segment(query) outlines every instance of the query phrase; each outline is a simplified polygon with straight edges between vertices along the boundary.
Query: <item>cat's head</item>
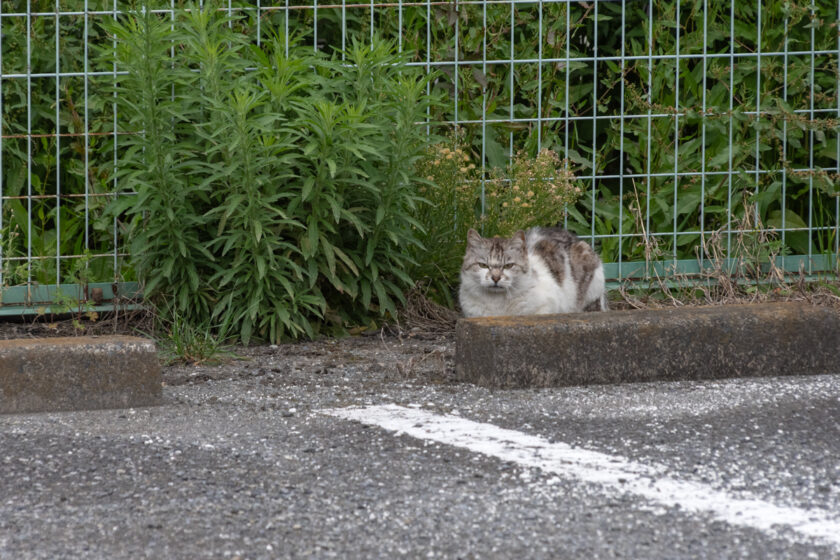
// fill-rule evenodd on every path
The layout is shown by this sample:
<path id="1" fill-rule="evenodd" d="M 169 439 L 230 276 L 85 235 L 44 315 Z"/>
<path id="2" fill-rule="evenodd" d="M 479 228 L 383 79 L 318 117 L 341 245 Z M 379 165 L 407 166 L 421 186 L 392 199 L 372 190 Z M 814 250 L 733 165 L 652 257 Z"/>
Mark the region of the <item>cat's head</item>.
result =
<path id="1" fill-rule="evenodd" d="M 528 257 L 524 232 L 519 231 L 510 238 L 483 238 L 475 229 L 470 229 L 467 236 L 467 247 L 462 266 L 462 280 L 473 282 L 490 291 L 503 291 L 515 286 L 520 279 L 528 273 L 529 268 Z"/>

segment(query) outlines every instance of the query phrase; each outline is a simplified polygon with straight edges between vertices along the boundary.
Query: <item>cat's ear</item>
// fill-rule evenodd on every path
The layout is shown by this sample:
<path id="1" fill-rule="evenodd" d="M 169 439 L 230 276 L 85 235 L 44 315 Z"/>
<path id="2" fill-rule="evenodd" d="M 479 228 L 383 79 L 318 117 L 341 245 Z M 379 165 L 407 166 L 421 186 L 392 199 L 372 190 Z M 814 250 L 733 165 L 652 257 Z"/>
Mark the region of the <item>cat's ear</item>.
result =
<path id="1" fill-rule="evenodd" d="M 524 246 L 526 243 L 525 233 L 522 229 L 518 231 L 513 234 L 513 239 L 520 242 Z"/>
<path id="2" fill-rule="evenodd" d="M 470 228 L 467 234 L 467 241 L 469 245 L 474 245 L 480 242 L 482 238 L 478 232 L 474 228 Z"/>

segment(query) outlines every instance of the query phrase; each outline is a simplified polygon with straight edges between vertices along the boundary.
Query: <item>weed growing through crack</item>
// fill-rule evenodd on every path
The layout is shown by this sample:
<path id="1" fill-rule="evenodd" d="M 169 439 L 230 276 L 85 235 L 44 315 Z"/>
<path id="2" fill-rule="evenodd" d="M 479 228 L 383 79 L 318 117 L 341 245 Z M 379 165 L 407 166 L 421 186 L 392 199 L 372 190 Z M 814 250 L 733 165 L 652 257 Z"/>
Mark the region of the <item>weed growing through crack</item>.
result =
<path id="1" fill-rule="evenodd" d="M 230 347 L 228 338 L 223 330 L 207 328 L 197 326 L 175 314 L 171 320 L 157 329 L 162 335 L 157 337 L 161 357 L 166 365 L 181 363 L 196 365 L 203 364 L 217 364 L 237 357 Z"/>

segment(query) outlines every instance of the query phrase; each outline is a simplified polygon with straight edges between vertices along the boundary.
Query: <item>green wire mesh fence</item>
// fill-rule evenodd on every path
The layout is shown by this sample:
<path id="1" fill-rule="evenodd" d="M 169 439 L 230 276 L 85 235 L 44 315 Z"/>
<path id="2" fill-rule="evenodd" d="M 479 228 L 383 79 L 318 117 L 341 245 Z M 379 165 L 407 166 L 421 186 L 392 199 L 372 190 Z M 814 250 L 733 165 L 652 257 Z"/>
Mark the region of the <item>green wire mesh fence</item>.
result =
<path id="1" fill-rule="evenodd" d="M 222 9 L 238 14 L 258 45 L 269 30 L 279 30 L 316 50 L 340 53 L 353 39 L 390 38 L 416 65 L 436 74 L 428 93 L 442 92 L 447 103 L 423 125 L 439 133 L 455 127 L 486 178 L 522 150 L 534 154 L 545 147 L 556 152 L 584 189 L 580 201 L 557 216 L 557 222 L 597 244 L 612 280 L 699 272 L 711 258 L 731 262 L 746 248 L 786 270 L 810 274 L 835 273 L 840 242 L 840 98 L 838 94 L 840 47 L 840 2 L 660 0 L 570 2 L 554 0 L 307 2 L 287 0 L 221 3 Z M 123 135 L 141 133 L 120 120 L 113 88 L 121 69 L 100 63 L 96 53 L 113 43 L 100 24 L 133 9 L 151 10 L 165 19 L 185 5 L 182 1 L 134 2 L 111 0 L 0 0 L 0 278 L 3 311 L 53 302 L 64 290 L 103 300 L 138 290 L 119 222 L 103 212 L 110 200 L 133 193 L 122 189 L 117 179 Z M 484 208 L 486 187 L 480 180 L 473 186 Z"/>

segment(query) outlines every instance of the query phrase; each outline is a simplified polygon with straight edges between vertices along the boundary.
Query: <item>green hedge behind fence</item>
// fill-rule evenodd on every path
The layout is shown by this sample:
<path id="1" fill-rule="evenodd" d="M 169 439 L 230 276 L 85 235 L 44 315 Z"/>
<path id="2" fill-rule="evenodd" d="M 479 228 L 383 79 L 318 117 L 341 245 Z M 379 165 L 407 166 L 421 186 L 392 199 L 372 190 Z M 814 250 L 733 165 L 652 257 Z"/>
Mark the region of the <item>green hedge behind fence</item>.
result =
<path id="1" fill-rule="evenodd" d="M 830 2 L 736 2 L 655 0 L 622 2 L 410 3 L 371 7 L 365 2 L 316 9 L 302 2 L 261 2 L 261 11 L 248 10 L 247 26 L 254 42 L 264 29 L 287 29 L 301 43 L 329 52 L 376 34 L 394 40 L 418 65 L 439 71 L 431 87 L 449 100 L 429 114 L 429 120 L 459 124 L 477 165 L 486 171 L 505 164 L 518 149 L 551 148 L 568 161 L 587 190 L 578 204 L 557 220 L 597 241 L 607 262 L 643 260 L 642 234 L 658 238 L 661 254 L 678 259 L 694 258 L 702 234 L 743 223 L 745 207 L 766 227 L 778 229 L 786 252 L 801 254 L 837 252 L 838 184 L 838 5 Z M 115 67 L 94 53 L 112 43 L 102 25 L 115 18 L 113 1 L 88 0 L 89 16 L 66 11 L 56 18 L 53 0 L 2 1 L 2 154 L 2 284 L 127 281 L 136 278 L 120 226 L 103 211 L 121 186 L 115 173 L 125 152 L 124 134 L 136 133 L 114 107 Z M 170 2 L 149 3 L 149 8 L 169 9 Z"/>

